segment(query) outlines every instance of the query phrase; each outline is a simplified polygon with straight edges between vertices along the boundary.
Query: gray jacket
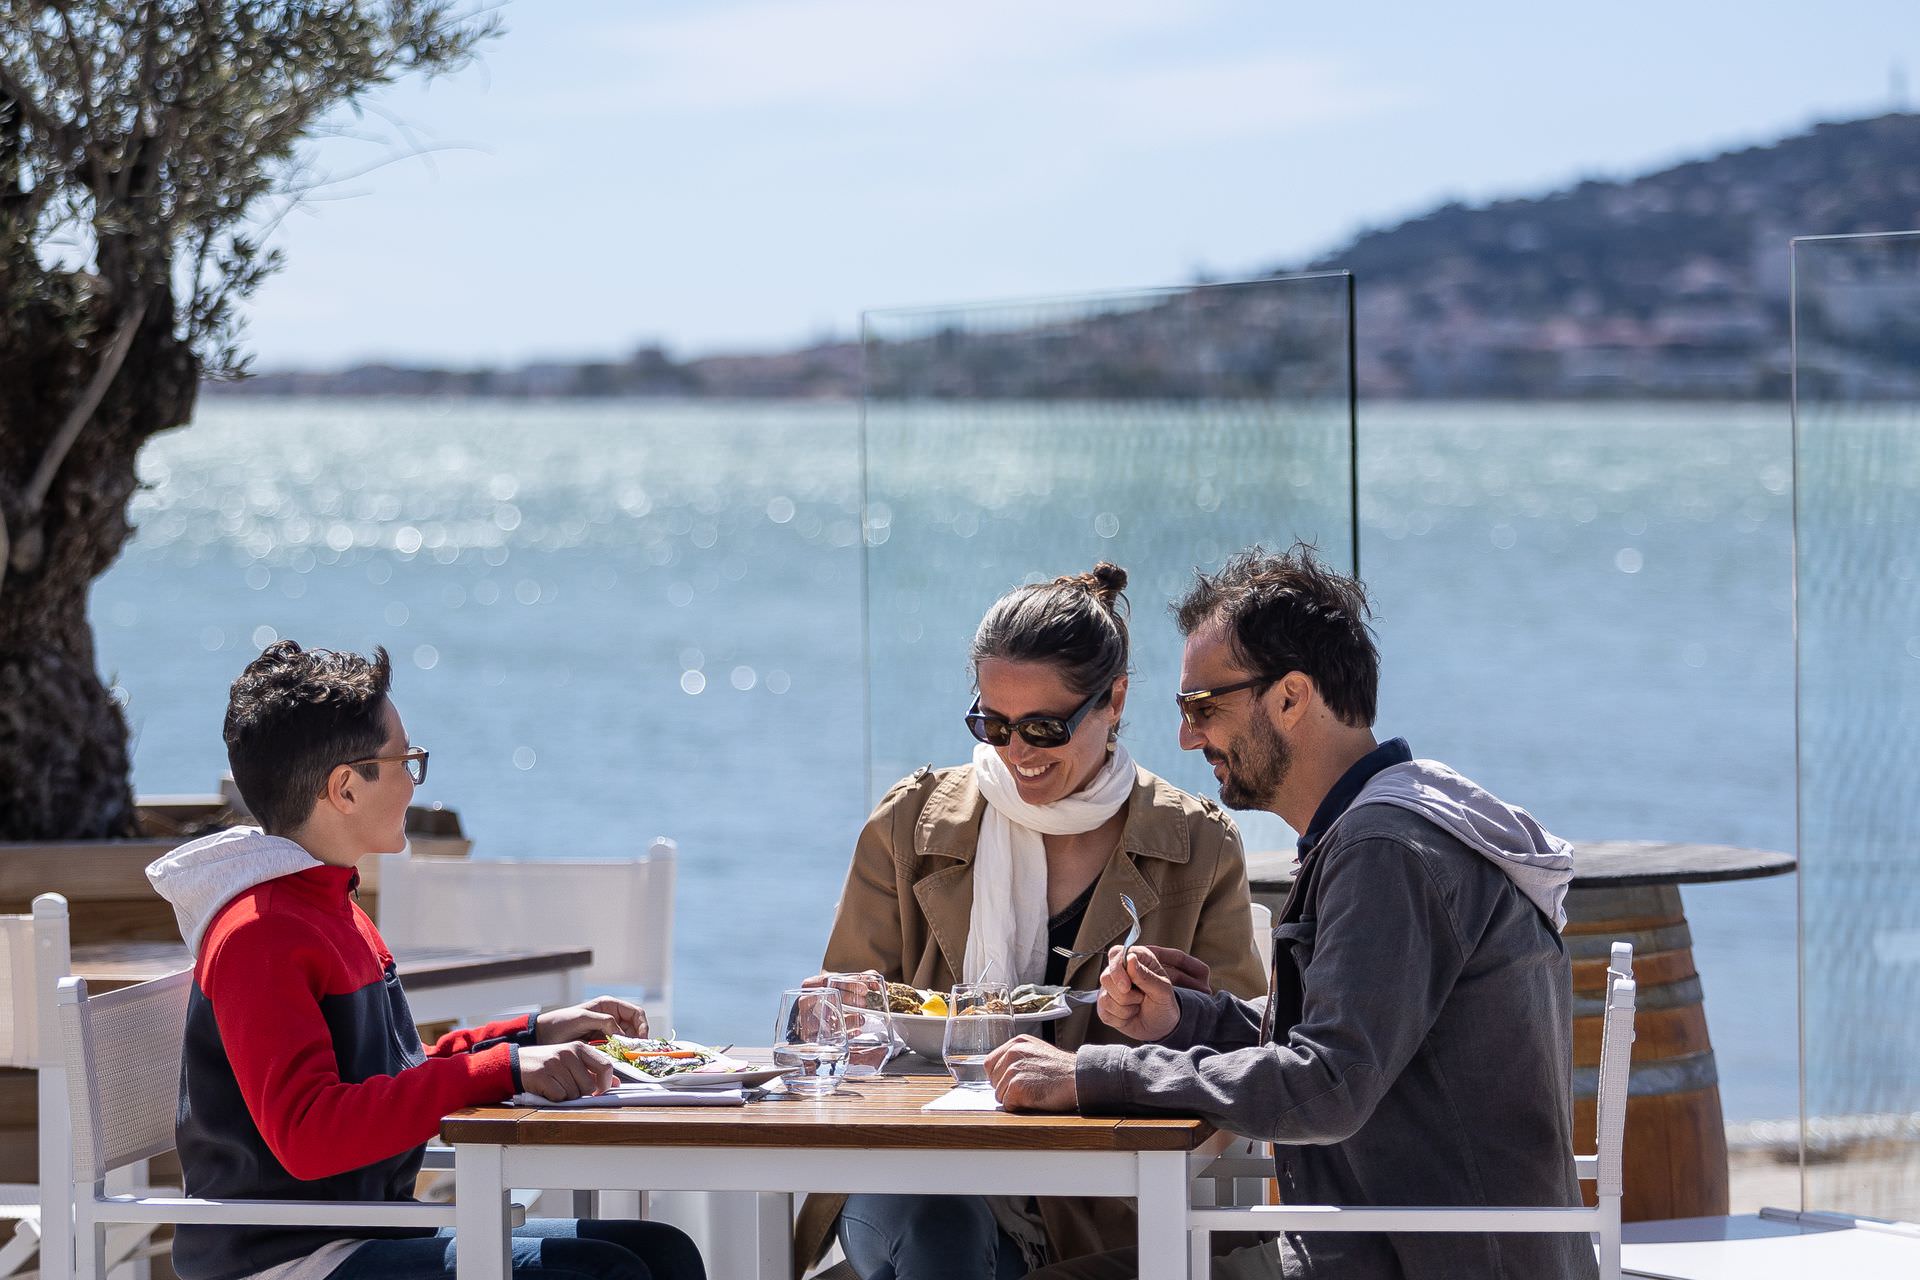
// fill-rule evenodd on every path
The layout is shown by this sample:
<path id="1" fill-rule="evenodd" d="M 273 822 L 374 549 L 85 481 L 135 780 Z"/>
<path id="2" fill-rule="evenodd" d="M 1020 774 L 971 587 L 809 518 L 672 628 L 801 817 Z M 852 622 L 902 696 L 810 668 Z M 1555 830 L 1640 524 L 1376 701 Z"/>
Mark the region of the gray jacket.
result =
<path id="1" fill-rule="evenodd" d="M 1076 1059 L 1080 1109 L 1087 1114 L 1195 1113 L 1234 1133 L 1274 1141 L 1281 1200 L 1298 1204 L 1373 1205 L 1562 1206 L 1580 1203 L 1571 1149 L 1571 962 L 1556 927 L 1571 867 L 1570 847 L 1443 766 L 1415 760 L 1377 774 L 1306 858 L 1275 930 L 1274 1043 L 1259 1043 L 1266 1002 L 1180 991 L 1180 1025 L 1158 1045 L 1082 1047 Z M 1288 1234 L 1279 1243 L 1284 1275 L 1349 1280 L 1585 1280 L 1598 1274 L 1593 1249 L 1584 1235 Z"/>

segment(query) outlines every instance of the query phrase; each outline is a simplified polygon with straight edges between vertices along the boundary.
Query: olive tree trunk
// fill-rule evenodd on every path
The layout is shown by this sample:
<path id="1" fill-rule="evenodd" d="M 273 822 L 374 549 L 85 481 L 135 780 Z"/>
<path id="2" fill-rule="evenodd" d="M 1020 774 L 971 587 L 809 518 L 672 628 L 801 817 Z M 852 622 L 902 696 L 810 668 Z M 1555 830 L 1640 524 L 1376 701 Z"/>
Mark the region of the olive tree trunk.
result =
<path id="1" fill-rule="evenodd" d="M 91 585 L 114 561 L 131 532 L 125 512 L 136 485 L 136 453 L 151 435 L 189 420 L 197 389 L 198 364 L 191 350 L 171 332 L 175 308 L 165 288 L 155 288 L 144 305 L 100 306 L 92 338 L 77 344 L 64 308 L 29 304 L 0 320 L 0 519 L 5 519 L 0 558 L 0 840 L 62 840 L 135 835 L 127 721 L 99 674 L 88 610 Z M 102 374 L 118 326 L 128 326 L 117 369 L 107 381 Z M 96 398 L 97 406 L 82 419 L 76 410 Z"/>

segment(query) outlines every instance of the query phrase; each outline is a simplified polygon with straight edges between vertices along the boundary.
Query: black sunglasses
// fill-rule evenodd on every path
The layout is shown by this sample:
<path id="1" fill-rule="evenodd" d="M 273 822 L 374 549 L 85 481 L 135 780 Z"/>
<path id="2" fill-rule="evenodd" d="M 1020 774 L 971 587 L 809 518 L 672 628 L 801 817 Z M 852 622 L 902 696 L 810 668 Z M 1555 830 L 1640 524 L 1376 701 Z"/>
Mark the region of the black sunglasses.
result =
<path id="1" fill-rule="evenodd" d="M 1213 701 L 1228 694 L 1275 683 L 1285 677 L 1269 675 L 1264 675 L 1220 686 L 1178 693 L 1176 699 L 1183 722 L 1189 726 L 1194 726 L 1211 714 Z"/>
<path id="2" fill-rule="evenodd" d="M 1015 732 L 1029 745 L 1042 749 L 1060 748 L 1068 743 L 1079 726 L 1095 708 L 1109 700 L 1113 690 L 1111 686 L 1089 696 L 1069 717 L 1031 716 L 1014 721 L 982 713 L 978 696 L 965 718 L 970 732 L 980 741 L 994 747 L 1006 747 Z"/>

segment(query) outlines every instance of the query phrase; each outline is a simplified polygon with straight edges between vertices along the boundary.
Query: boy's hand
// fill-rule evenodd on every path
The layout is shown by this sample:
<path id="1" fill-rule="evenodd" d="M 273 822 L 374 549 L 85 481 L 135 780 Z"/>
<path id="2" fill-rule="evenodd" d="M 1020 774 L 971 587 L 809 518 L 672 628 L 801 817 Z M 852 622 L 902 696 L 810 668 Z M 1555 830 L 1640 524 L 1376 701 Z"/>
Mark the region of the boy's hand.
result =
<path id="1" fill-rule="evenodd" d="M 614 1034 L 643 1038 L 649 1034 L 649 1023 L 644 1009 L 629 1001 L 614 996 L 600 996 L 581 1004 L 540 1014 L 534 1024 L 536 1044 L 546 1045 L 601 1038 Z"/>
<path id="2" fill-rule="evenodd" d="M 579 1042 L 556 1045 L 518 1048 L 518 1057 L 522 1090 L 553 1102 L 562 1102 L 586 1095 L 598 1093 L 612 1086 L 615 1078 L 611 1062 Z"/>
<path id="3" fill-rule="evenodd" d="M 1126 951 L 1117 946 L 1110 949 L 1108 963 L 1100 977 L 1102 992 L 1096 1005 L 1101 1020 L 1128 1037 L 1141 1042 L 1156 1042 L 1172 1032 L 1179 1023 L 1179 1011 L 1173 983 L 1156 954 L 1139 947 Z"/>

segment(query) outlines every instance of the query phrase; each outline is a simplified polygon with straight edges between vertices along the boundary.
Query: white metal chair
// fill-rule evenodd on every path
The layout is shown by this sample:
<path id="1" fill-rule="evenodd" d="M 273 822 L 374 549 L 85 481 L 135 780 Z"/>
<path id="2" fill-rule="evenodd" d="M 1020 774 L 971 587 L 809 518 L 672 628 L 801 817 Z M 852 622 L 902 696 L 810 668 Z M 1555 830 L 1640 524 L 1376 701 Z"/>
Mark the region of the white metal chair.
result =
<path id="1" fill-rule="evenodd" d="M 1253 942 L 1261 963 L 1261 971 L 1263 975 L 1270 971 L 1273 961 L 1272 911 L 1264 904 L 1255 901 L 1251 906 Z"/>
<path id="2" fill-rule="evenodd" d="M 37 1107 L 42 1158 L 49 1147 L 66 1148 L 64 1084 L 57 1061 L 58 1039 L 42 1018 L 52 1001 L 40 998 L 43 989 L 50 993 L 54 982 L 71 971 L 66 899 L 56 894 L 45 894 L 34 899 L 32 915 L 0 915 L 0 1066 L 38 1070 Z M 47 1223 L 64 1224 L 63 1181 L 52 1185 L 0 1184 L 0 1217 L 14 1221 L 12 1236 L 0 1248 L 0 1277 L 17 1273 L 37 1251 Z"/>
<path id="3" fill-rule="evenodd" d="M 1622 1154 L 1636 991 L 1630 943 L 1615 942 L 1611 949 L 1598 1084 L 1596 1155 L 1575 1157 L 1579 1179 L 1596 1182 L 1597 1204 L 1591 1207 L 1352 1207 L 1313 1205 L 1258 1205 L 1228 1209 L 1198 1204 L 1189 1213 L 1191 1275 L 1206 1276 L 1212 1232 L 1353 1232 L 1592 1233 L 1598 1246 L 1601 1280 L 1621 1280 L 1621 1238 Z M 1202 1179 L 1216 1182 L 1249 1175 L 1241 1160 L 1222 1160 L 1202 1172 Z M 1196 1184 L 1197 1199 L 1211 1199 L 1210 1188 Z"/>
<path id="4" fill-rule="evenodd" d="M 36 896 L 29 916 L 0 916 L 0 1027 L 0 1065 L 31 1068 L 37 1071 L 38 1184 L 0 1185 L 0 1218 L 15 1220 L 14 1234 L 0 1249 L 0 1278 L 17 1273 L 38 1252 L 37 1271 L 42 1278 L 71 1276 L 70 1117 L 55 998 L 57 983 L 72 973 L 68 900 L 51 892 Z M 152 1225 L 125 1225 L 111 1233 L 106 1251 L 108 1268 L 142 1262 L 158 1249 L 150 1243 Z M 146 1181 L 143 1161 L 125 1170 L 116 1181 L 130 1185 Z M 133 1274 L 145 1276 L 144 1264 Z"/>
<path id="5" fill-rule="evenodd" d="M 672 943 L 677 847 L 670 839 L 656 838 L 643 856 L 623 859 L 585 860 L 436 858 L 423 856 L 386 858 L 380 869 L 379 928 L 391 946 L 548 947 L 572 944 L 591 946 L 594 958 L 583 979 L 587 990 L 634 996 L 647 1008 L 651 1024 L 662 1034 L 672 1027 L 671 996 Z M 478 1022 L 510 1010 L 473 1008 L 459 1011 L 461 1021 Z"/>
<path id="6" fill-rule="evenodd" d="M 346 1227 L 444 1227 L 454 1225 L 453 1205 L 403 1202 L 213 1200 L 175 1195 L 114 1194 L 106 1185 L 110 1173 L 173 1149 L 181 1057 L 192 974 L 183 972 L 89 998 L 84 979 L 70 977 L 59 980 L 57 1001 L 71 1131 L 68 1162 L 73 1211 L 73 1269 L 78 1275 L 96 1280 L 106 1276 L 105 1228 L 111 1223 L 264 1225 Z M 43 1267 L 43 1276 L 65 1280 L 65 1273 Z M 516 1223 L 525 1219 L 517 1208 L 511 1211 Z"/>

